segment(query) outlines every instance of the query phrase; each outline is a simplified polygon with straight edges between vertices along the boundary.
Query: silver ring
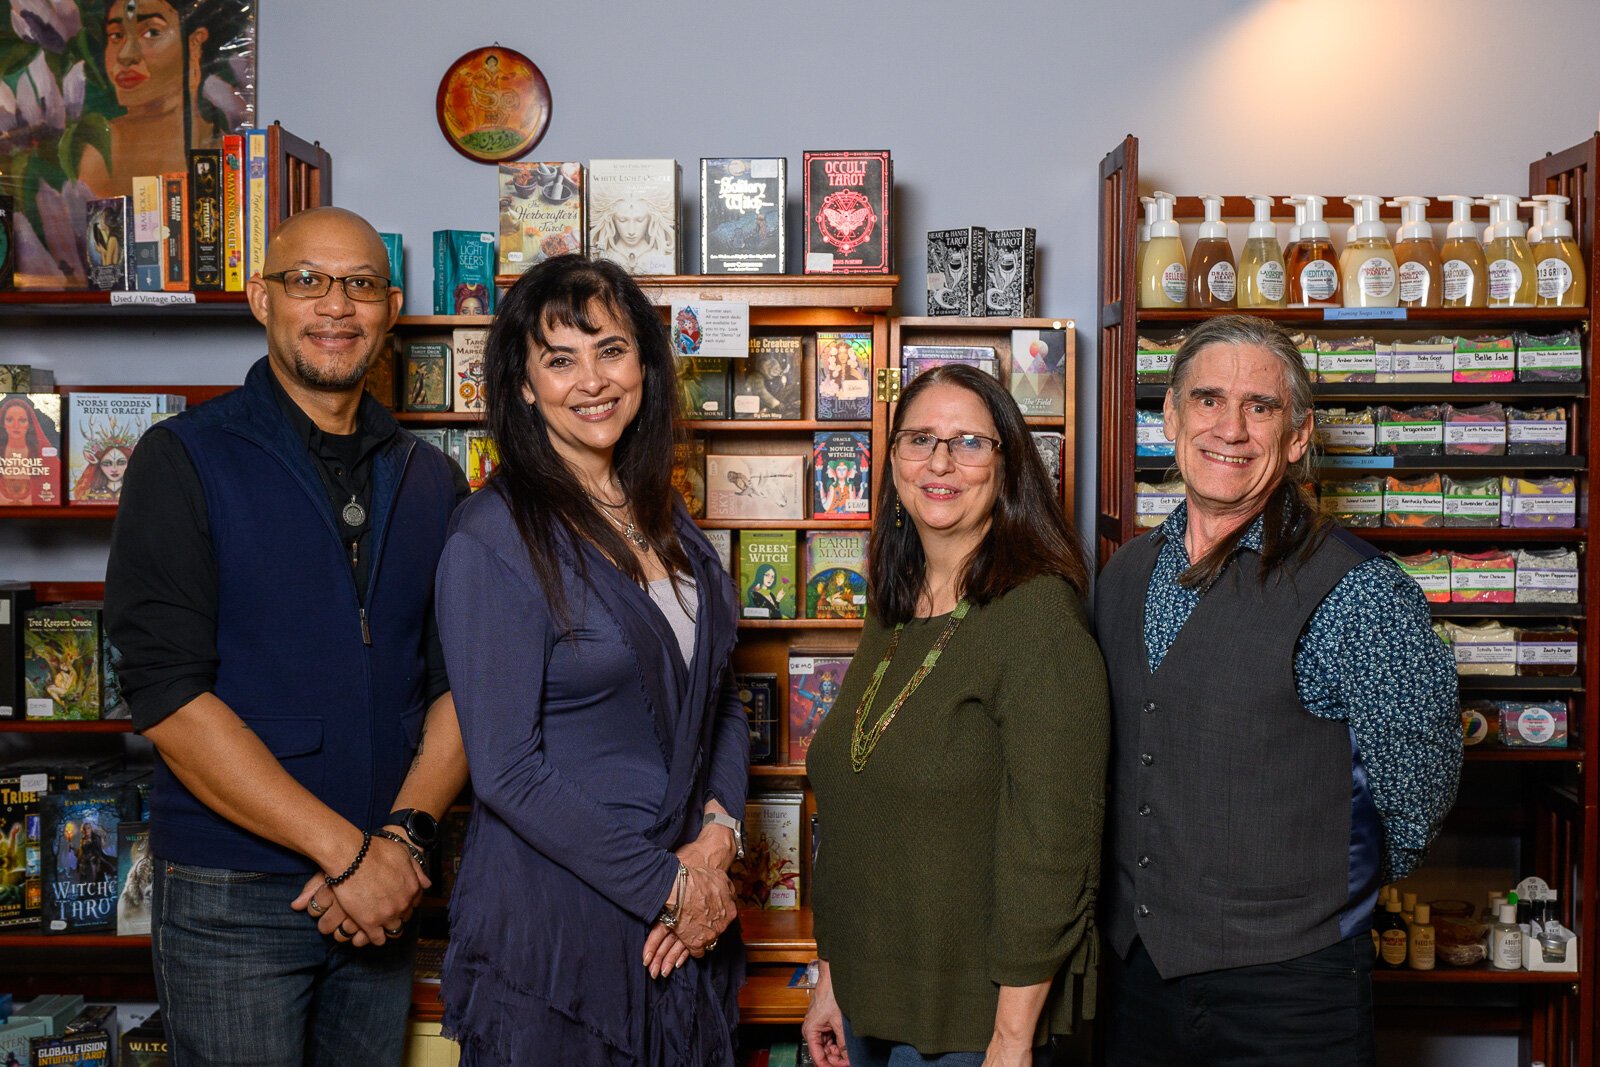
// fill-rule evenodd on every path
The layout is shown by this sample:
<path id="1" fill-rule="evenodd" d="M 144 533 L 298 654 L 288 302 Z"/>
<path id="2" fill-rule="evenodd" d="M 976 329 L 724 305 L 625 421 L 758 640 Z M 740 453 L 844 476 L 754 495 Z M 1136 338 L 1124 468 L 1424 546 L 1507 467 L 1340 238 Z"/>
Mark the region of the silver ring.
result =
<path id="1" fill-rule="evenodd" d="M 714 938 L 705 944 L 705 951 L 709 952 L 715 950 L 718 944 L 718 938 Z"/>
<path id="2" fill-rule="evenodd" d="M 403 924 L 395 929 L 390 929 L 386 927 L 383 928 L 383 932 L 390 937 L 399 937 L 403 932 L 404 928 Z"/>
<path id="3" fill-rule="evenodd" d="M 326 907 L 322 905 L 313 897 L 308 903 L 307 908 L 311 915 L 315 916 L 319 916 L 326 911 Z"/>

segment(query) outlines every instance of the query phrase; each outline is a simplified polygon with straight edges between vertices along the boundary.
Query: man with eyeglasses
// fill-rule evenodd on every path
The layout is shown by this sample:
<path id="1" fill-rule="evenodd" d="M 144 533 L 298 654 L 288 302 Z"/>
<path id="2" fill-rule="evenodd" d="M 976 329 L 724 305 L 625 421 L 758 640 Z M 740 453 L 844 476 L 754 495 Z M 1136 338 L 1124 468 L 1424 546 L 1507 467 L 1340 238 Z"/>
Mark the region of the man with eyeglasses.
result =
<path id="1" fill-rule="evenodd" d="M 186 1064 L 399 1064 L 416 945 L 407 924 L 429 882 L 423 871 L 442 813 L 466 782 L 465 762 L 432 614 L 432 580 L 453 507 L 468 491 L 459 467 L 400 427 L 362 386 L 403 304 L 381 239 L 367 222 L 346 210 L 320 207 L 289 219 L 271 239 L 264 272 L 246 283 L 250 308 L 267 332 L 267 355 L 252 366 L 242 387 L 158 425 L 145 436 L 128 471 L 107 568 L 107 611 L 117 667 L 138 728 L 157 748 L 150 840 L 156 863 L 152 929 L 157 990 L 175 1058 Z"/>

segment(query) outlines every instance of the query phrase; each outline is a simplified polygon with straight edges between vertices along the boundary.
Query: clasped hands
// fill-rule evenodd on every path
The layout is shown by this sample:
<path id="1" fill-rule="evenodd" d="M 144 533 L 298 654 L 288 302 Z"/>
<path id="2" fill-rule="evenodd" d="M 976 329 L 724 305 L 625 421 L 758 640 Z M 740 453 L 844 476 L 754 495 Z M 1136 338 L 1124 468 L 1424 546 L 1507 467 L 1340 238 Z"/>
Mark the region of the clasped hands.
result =
<path id="1" fill-rule="evenodd" d="M 674 928 L 669 929 L 658 921 L 652 925 L 644 945 L 643 962 L 652 978 L 664 977 L 680 967 L 691 957 L 698 958 L 714 948 L 717 939 L 737 917 L 732 884 L 725 871 L 735 856 L 736 847 L 731 830 L 712 824 L 693 842 L 675 851 L 679 862 L 688 868 L 688 879 L 676 882 L 666 901 L 668 909 L 677 908 L 678 919 Z"/>
<path id="2" fill-rule="evenodd" d="M 369 944 L 381 946 L 390 938 L 399 937 L 431 882 L 405 847 L 387 838 L 374 836 L 364 860 L 350 877 L 335 888 L 327 887 L 327 872 L 313 873 L 290 907 L 307 912 L 316 919 L 320 933 L 358 948 Z"/>

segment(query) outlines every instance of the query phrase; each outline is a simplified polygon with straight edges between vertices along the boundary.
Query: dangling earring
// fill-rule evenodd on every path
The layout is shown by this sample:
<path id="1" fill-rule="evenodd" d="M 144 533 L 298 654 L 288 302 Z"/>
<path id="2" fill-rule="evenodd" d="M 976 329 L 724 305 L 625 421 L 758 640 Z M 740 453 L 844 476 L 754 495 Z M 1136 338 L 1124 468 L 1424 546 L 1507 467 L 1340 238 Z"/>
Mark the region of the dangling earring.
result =
<path id="1" fill-rule="evenodd" d="M 895 514 L 894 525 L 896 529 L 903 528 L 904 522 L 904 514 L 902 505 L 898 497 L 895 502 Z"/>

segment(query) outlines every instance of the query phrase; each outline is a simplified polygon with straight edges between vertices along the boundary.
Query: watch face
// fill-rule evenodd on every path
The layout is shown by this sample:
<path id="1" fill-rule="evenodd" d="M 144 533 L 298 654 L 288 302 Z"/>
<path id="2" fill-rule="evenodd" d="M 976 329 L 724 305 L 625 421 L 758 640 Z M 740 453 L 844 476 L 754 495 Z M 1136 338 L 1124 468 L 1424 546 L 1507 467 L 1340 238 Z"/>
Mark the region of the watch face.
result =
<path id="1" fill-rule="evenodd" d="M 402 818 L 394 821 L 404 826 L 407 834 L 417 845 L 425 849 L 432 849 L 438 840 L 438 822 L 427 812 L 415 809 L 407 809 Z"/>

